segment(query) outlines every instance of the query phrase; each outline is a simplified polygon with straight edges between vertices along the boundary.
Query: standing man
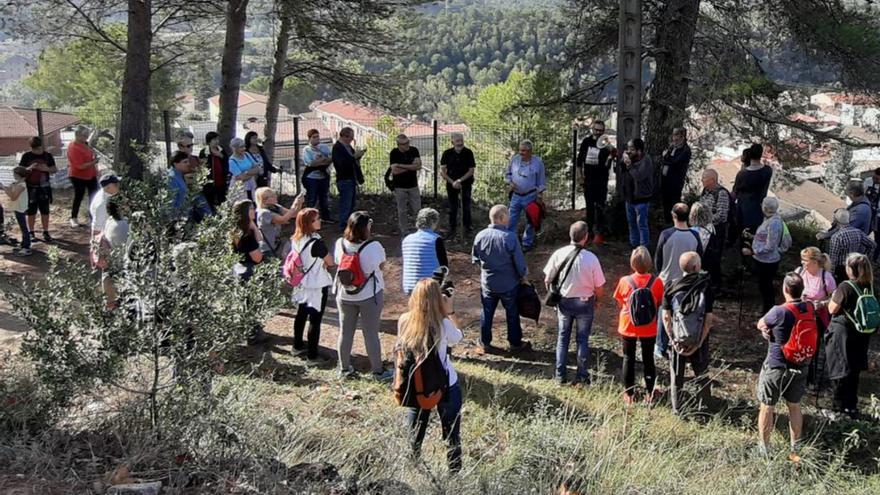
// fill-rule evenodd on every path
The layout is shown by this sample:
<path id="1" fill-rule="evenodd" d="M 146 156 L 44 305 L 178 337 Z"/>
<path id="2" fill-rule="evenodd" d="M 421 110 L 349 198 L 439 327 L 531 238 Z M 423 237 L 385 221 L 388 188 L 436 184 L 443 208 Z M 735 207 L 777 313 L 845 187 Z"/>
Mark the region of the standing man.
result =
<path id="1" fill-rule="evenodd" d="M 576 171 L 579 182 L 583 188 L 586 207 L 586 221 L 589 231 L 589 236 L 595 244 L 600 244 L 604 243 L 605 222 L 604 211 L 607 198 L 610 163 L 609 159 L 611 150 L 610 145 L 602 148 L 597 147 L 597 142 L 605 132 L 605 123 L 600 120 L 594 120 L 591 126 L 591 135 L 586 137 L 581 144 L 577 159 Z"/>
<path id="2" fill-rule="evenodd" d="M 700 196 L 699 202 L 711 210 L 715 234 L 708 246 L 703 246 L 705 253 L 703 264 L 711 277 L 713 285 L 716 289 L 721 287 L 721 266 L 722 252 L 725 245 L 730 216 L 730 208 L 731 204 L 729 191 L 720 184 L 717 171 L 713 169 L 706 169 L 702 175 L 702 181 L 703 189 Z"/>
<path id="3" fill-rule="evenodd" d="M 499 300 L 505 309 L 506 316 L 508 340 L 511 352 L 518 352 L 531 348 L 531 343 L 522 340 L 522 330 L 516 300 L 520 283 L 525 281 L 527 270 L 526 261 L 515 232 L 509 229 L 509 217 L 508 208 L 503 205 L 494 205 L 490 211 L 490 225 L 475 236 L 472 252 L 473 263 L 479 263 L 481 268 L 481 331 L 480 344 L 483 353 L 490 353 L 496 350 L 492 345 L 492 323 Z"/>
<path id="4" fill-rule="evenodd" d="M 518 225 L 520 216 L 529 204 L 538 200 L 543 201 L 543 194 L 546 189 L 545 168 L 541 158 L 533 155 L 533 143 L 527 139 L 519 144 L 519 154 L 512 157 L 505 176 L 508 187 L 511 194 L 509 212 L 509 228 L 514 234 L 518 234 Z M 527 220 L 521 249 L 526 253 L 534 247 L 535 237 L 534 229 Z"/>
<path id="5" fill-rule="evenodd" d="M 321 219 L 329 219 L 329 189 L 330 181 L 329 168 L 332 164 L 330 148 L 326 144 L 322 144 L 320 134 L 317 129 L 310 129 L 307 133 L 309 144 L 303 151 L 303 161 L 304 167 L 302 183 L 306 191 L 306 206 L 312 208 L 319 208 Z"/>
<path id="6" fill-rule="evenodd" d="M 872 205 L 866 195 L 864 186 L 862 182 L 857 180 L 849 180 L 845 188 L 845 194 L 850 203 L 846 208 L 849 213 L 849 226 L 859 230 L 869 236 L 872 230 L 874 213 Z M 821 233 L 817 234 L 817 239 L 820 240 L 831 238 L 839 228 L 840 226 L 833 222 L 830 229 Z"/>
<path id="7" fill-rule="evenodd" d="M 78 216 L 81 203 L 87 191 L 90 203 L 94 193 L 98 190 L 97 169 L 98 160 L 94 152 L 88 143 L 89 129 L 83 126 L 78 126 L 75 131 L 75 140 L 69 144 L 67 153 L 69 166 L 68 175 L 74 189 L 74 196 L 69 224 L 73 228 L 79 227 Z"/>
<path id="8" fill-rule="evenodd" d="M 586 249 L 588 238 L 588 226 L 584 221 L 578 221 L 570 226 L 570 245 L 561 248 L 553 253 L 544 269 L 545 283 L 549 292 L 553 283 L 561 298 L 557 307 L 558 329 L 555 378 L 560 385 L 567 383 L 567 359 L 572 330 L 576 325 L 577 368 L 574 384 L 590 384 L 589 367 L 589 340 L 598 298 L 603 297 L 605 278 L 598 259 L 594 254 Z"/>
<path id="9" fill-rule="evenodd" d="M 354 210 L 357 198 L 357 185 L 362 184 L 364 180 L 359 161 L 364 155 L 364 150 L 355 150 L 352 145 L 354 138 L 354 130 L 349 127 L 344 127 L 339 132 L 339 136 L 332 149 L 331 156 L 336 175 L 336 182 L 339 198 L 339 229 L 345 229 L 349 217 Z"/>
<path id="10" fill-rule="evenodd" d="M 687 179 L 687 173 L 691 158 L 691 150 L 687 142 L 686 130 L 682 128 L 674 128 L 670 147 L 663 152 L 661 164 L 661 192 L 664 215 L 668 215 L 674 205 L 681 201 L 682 192 Z"/>
<path id="11" fill-rule="evenodd" d="M 623 158 L 623 164 L 619 171 L 626 210 L 630 244 L 634 248 L 640 245 L 647 247 L 650 241 L 648 221 L 649 205 L 654 193 L 654 167 L 651 158 L 645 154 L 645 142 L 639 138 L 635 138 L 627 143 L 627 148 Z"/>
<path id="12" fill-rule="evenodd" d="M 451 138 L 453 147 L 444 151 L 441 157 L 441 176 L 446 183 L 446 187 L 449 204 L 449 230 L 447 234 L 447 239 L 453 239 L 456 235 L 458 220 L 459 196 L 461 201 L 462 215 L 462 221 L 465 232 L 469 237 L 473 229 L 471 214 L 472 188 L 474 180 L 475 166 L 475 158 L 473 152 L 468 148 L 464 146 L 464 136 L 460 133 L 452 133 Z"/>
<path id="13" fill-rule="evenodd" d="M 49 232 L 49 225 L 50 205 L 52 201 L 52 191 L 50 181 L 50 175 L 58 172 L 53 156 L 43 148 L 43 143 L 41 137 L 32 137 L 29 141 L 30 151 L 23 154 L 20 161 L 19 166 L 27 168 L 29 172 L 26 182 L 29 201 L 28 208 L 26 212 L 31 241 L 36 241 L 35 226 L 37 210 L 40 214 L 44 241 L 50 244 L 53 240 Z"/>
<path id="14" fill-rule="evenodd" d="M 389 156 L 390 168 L 394 185 L 394 191 L 396 202 L 400 235 L 405 237 L 414 227 L 415 218 L 421 208 L 421 201 L 418 180 L 418 172 L 422 167 L 419 150 L 415 147 L 411 146 L 409 138 L 403 133 L 396 137 L 397 147 L 391 151 Z"/>
<path id="15" fill-rule="evenodd" d="M 870 257 L 877 245 L 862 231 L 851 226 L 849 209 L 839 208 L 834 213 L 834 220 L 837 225 L 837 229 L 830 239 L 829 256 L 836 281 L 840 284 L 849 279 L 846 273 L 846 259 L 852 253 L 864 254 Z M 823 234 L 819 233 L 817 237 Z"/>
<path id="16" fill-rule="evenodd" d="M 874 213 L 872 228 L 874 235 L 875 243 L 880 241 L 880 212 L 880 167 L 874 170 L 872 176 L 865 179 L 863 185 L 865 192 L 865 196 L 868 200 Z M 876 262 L 880 254 L 880 250 L 875 250 L 872 256 L 872 262 Z"/>
<path id="17" fill-rule="evenodd" d="M 656 265 L 660 271 L 658 277 L 663 283 L 664 287 L 670 287 L 684 276 L 684 272 L 679 262 L 684 253 L 694 252 L 701 257 L 703 253 L 703 247 L 698 233 L 688 227 L 689 207 L 682 202 L 674 205 L 671 211 L 674 225 L 661 232 L 654 257 Z M 666 357 L 668 344 L 667 333 L 664 329 L 665 321 L 665 310 L 661 309 L 658 319 L 658 327 L 655 354 L 659 357 Z"/>
<path id="18" fill-rule="evenodd" d="M 760 372 L 757 385 L 757 397 L 760 404 L 758 427 L 760 437 L 759 451 L 762 456 L 769 456 L 770 439 L 774 426 L 774 409 L 781 396 L 785 399 L 789 412 L 790 446 L 793 460 L 797 452 L 802 431 L 803 419 L 800 402 L 806 390 L 807 374 L 808 365 L 798 365 L 787 361 L 782 349 L 789 340 L 797 321 L 804 315 L 813 315 L 810 302 L 804 302 L 801 298 L 804 288 L 804 281 L 797 273 L 789 272 L 783 280 L 783 292 L 785 304 L 775 306 L 757 322 L 757 327 L 768 344 L 768 351 Z"/>

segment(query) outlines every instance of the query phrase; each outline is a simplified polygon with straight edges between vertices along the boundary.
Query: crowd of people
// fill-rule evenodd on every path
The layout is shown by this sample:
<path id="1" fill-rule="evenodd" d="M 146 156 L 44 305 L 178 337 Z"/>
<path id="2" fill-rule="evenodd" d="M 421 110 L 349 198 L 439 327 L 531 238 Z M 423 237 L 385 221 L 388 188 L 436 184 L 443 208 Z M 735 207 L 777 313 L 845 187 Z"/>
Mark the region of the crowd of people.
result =
<path id="1" fill-rule="evenodd" d="M 611 173 L 616 174 L 628 224 L 630 272 L 618 279 L 610 296 L 619 312 L 617 327 L 622 349 L 622 403 L 654 405 L 663 394 L 657 383 L 657 361 L 668 360 L 670 404 L 676 415 L 705 402 L 712 393 L 708 374 L 716 301 L 730 285 L 722 269 L 725 250 L 752 270 L 762 300 L 762 316 L 755 325 L 769 346 L 756 386 L 759 409 L 760 452 L 768 453 L 774 406 L 784 397 L 789 407 L 792 456 L 798 453 L 802 431 L 800 403 L 808 386 L 831 385 L 832 405 L 827 417 L 858 416 L 859 374 L 867 367 L 867 340 L 880 323 L 880 307 L 873 295 L 872 257 L 877 249 L 869 234 L 878 230 L 880 169 L 865 183 L 853 181 L 846 189 L 851 205 L 835 212 L 833 227 L 816 238 L 828 242 L 827 254 L 815 246 L 801 250 L 801 267 L 784 275 L 780 305 L 774 282 L 792 239 L 775 197 L 767 196 L 773 170 L 762 162 L 763 148 L 758 143 L 743 151 L 743 166 L 729 191 L 712 168 L 702 172 L 700 197 L 690 205 L 681 201 L 692 155 L 684 129 L 676 129 L 656 168 L 641 139 L 632 139 L 619 153 L 604 136 L 604 122 L 594 121 L 575 163 L 586 200 L 586 219 L 570 225 L 568 244 L 552 252 L 543 269 L 547 306 L 555 307 L 558 325 L 554 377 L 560 385 L 588 386 L 591 382 L 589 340 L 597 309 L 606 297 L 606 277 L 594 247 L 603 244 L 608 233 L 608 187 Z M 293 353 L 315 364 L 328 361 L 318 353 L 322 322 L 329 299 L 334 297 L 338 314 L 337 365 L 341 379 L 361 376 L 350 362 L 355 334 L 360 327 L 369 361 L 369 378 L 391 382 L 401 404 L 406 405 L 414 455 L 418 455 L 432 407 L 437 409 L 449 448 L 449 469 L 461 469 L 460 429 L 462 394 L 448 348 L 462 341 L 463 333 L 455 322 L 454 279 L 460 272 L 451 264 L 445 242 L 457 237 L 459 221 L 470 238 L 474 227 L 471 209 L 476 163 L 461 134 L 454 134 L 440 161 L 450 203 L 446 236 L 440 234 L 440 212 L 421 206 L 418 172 L 422 166 L 419 152 L 402 133 L 390 153 L 385 183 L 394 190 L 402 257 L 401 291 L 409 297 L 408 311 L 399 317 L 394 369 L 386 369 L 379 335 L 385 297 L 386 247 L 374 236 L 372 215 L 357 208 L 357 191 L 364 178 L 360 163 L 365 151 L 355 146 L 353 129 L 343 128 L 332 148 L 322 143 L 318 130 L 308 130 L 309 143 L 303 154 L 303 193 L 285 208 L 270 185 L 274 167 L 255 133 L 231 140 L 226 149 L 213 131 L 205 136 L 206 147 L 194 155 L 192 134 L 179 134 L 167 178 L 171 206 L 184 220 L 196 222 L 226 207 L 234 222 L 230 243 L 239 260 L 230 272 L 245 280 L 257 266 L 270 258 L 280 260 L 297 309 L 293 325 Z M 546 187 L 545 165 L 526 139 L 511 158 L 504 177 L 510 203 L 491 206 L 488 226 L 473 235 L 470 258 L 480 269 L 480 353 L 504 353 L 493 342 L 493 324 L 499 302 L 504 308 L 508 351 L 517 354 L 532 348 L 523 337 L 520 306 L 530 276 L 526 256 L 536 245 L 536 229 Z M 68 149 L 69 175 L 75 189 L 69 224 L 78 228 L 80 203 L 90 194 L 91 263 L 101 270 L 108 310 L 116 306 L 113 276 L 105 261 L 110 250 L 125 243 L 129 227 L 115 199 L 120 180 L 112 174 L 98 175 L 98 159 L 88 143 L 88 130 L 80 127 Z M 44 242 L 52 242 L 48 219 L 52 193 L 48 177 L 58 170 L 37 137 L 14 171 L 15 182 L 5 188 L 23 236 L 17 254 L 29 255 L 37 211 L 41 214 Z M 329 221 L 331 170 L 335 176 L 340 237 L 331 243 L 322 236 L 322 226 Z M 656 198 L 663 207 L 663 226 L 651 253 L 649 211 Z M 685 401 L 682 389 L 689 364 L 699 391 L 694 402 Z M 636 348 L 640 346 L 644 387 L 636 387 Z M 573 335 L 576 349 L 575 374 L 569 378 L 568 354 Z M 193 183 L 200 168 L 207 169 L 204 183 Z M 282 230 L 292 225 L 289 238 Z"/>

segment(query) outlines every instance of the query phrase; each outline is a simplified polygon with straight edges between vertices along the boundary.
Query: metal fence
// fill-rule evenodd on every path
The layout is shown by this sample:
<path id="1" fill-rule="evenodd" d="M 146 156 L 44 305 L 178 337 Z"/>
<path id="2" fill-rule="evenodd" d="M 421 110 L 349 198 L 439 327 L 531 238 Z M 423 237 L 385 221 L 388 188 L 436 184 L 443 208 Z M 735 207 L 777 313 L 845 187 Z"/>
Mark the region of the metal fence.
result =
<path id="1" fill-rule="evenodd" d="M 302 152 L 308 144 L 307 132 L 314 128 L 320 132 L 323 143 L 331 147 L 342 127 L 352 127 L 355 131 L 355 146 L 366 149 L 361 165 L 366 180 L 361 189 L 366 194 L 389 194 L 384 182 L 384 175 L 389 165 L 389 154 L 396 146 L 396 136 L 402 132 L 409 137 L 411 145 L 419 149 L 423 167 L 419 174 L 419 183 L 423 196 L 441 200 L 446 198 L 446 185 L 440 174 L 442 152 L 451 147 L 452 133 L 461 133 L 465 139 L 465 145 L 473 151 L 476 159 L 476 171 L 473 192 L 474 203 L 485 205 L 508 202 L 505 175 L 510 159 L 517 151 L 519 142 L 527 138 L 534 143 L 534 154 L 544 160 L 547 180 L 545 199 L 553 209 L 581 208 L 583 200 L 577 192 L 574 167 L 580 136 L 577 129 L 555 133 L 535 131 L 514 126 L 480 127 L 436 121 L 422 122 L 381 115 L 375 110 L 371 118 L 331 115 L 280 115 L 274 136 L 274 165 L 282 172 L 273 178 L 273 185 L 279 192 L 291 194 L 301 192 Z M 158 152 L 152 166 L 157 169 L 166 167 L 173 152 L 177 150 L 176 139 L 182 131 L 193 134 L 195 155 L 206 146 L 205 135 L 217 130 L 217 116 L 207 112 L 162 112 L 152 114 L 152 145 Z M 78 112 L 79 121 L 102 136 L 95 139 L 94 146 L 109 162 L 113 162 L 113 138 L 118 128 L 119 112 L 115 110 Z M 263 139 L 266 126 L 264 115 L 238 115 L 234 135 L 242 138 L 249 132 L 255 132 Z M 6 165 L 0 158 L 0 178 Z M 55 179 L 61 183 L 65 179 L 59 176 Z M 72 129 L 65 129 L 69 133 L 72 140 Z"/>

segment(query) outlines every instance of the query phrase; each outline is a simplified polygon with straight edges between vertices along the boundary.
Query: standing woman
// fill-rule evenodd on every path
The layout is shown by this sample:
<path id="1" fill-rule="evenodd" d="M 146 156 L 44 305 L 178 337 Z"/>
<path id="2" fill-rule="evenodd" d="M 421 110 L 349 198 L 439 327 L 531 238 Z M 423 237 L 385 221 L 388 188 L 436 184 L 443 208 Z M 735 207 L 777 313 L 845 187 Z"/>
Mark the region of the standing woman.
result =
<path id="1" fill-rule="evenodd" d="M 303 196 L 297 196 L 289 209 L 278 204 L 278 197 L 274 190 L 268 187 L 260 187 L 255 192 L 257 226 L 264 239 L 260 247 L 264 254 L 284 260 L 288 250 L 286 245 L 281 243 L 280 235 L 282 227 L 295 219 L 302 206 L 304 200 Z"/>
<path id="2" fill-rule="evenodd" d="M 797 274 L 801 276 L 804 283 L 804 291 L 802 295 L 802 299 L 814 305 L 818 331 L 817 353 L 810 365 L 808 371 L 808 382 L 820 387 L 825 361 L 824 351 L 822 347 L 824 336 L 830 324 L 831 317 L 827 307 L 831 296 L 837 287 L 831 266 L 829 255 L 822 253 L 817 247 L 807 247 L 800 252 L 801 260 L 801 267 L 796 270 Z"/>
<path id="3" fill-rule="evenodd" d="M 630 405 L 634 402 L 636 350 L 637 344 L 641 346 L 644 379 L 646 392 L 645 401 L 651 404 L 660 394 L 655 390 L 656 370 L 653 353 L 657 332 L 656 310 L 653 319 L 645 324 L 637 325 L 632 321 L 630 309 L 631 297 L 636 290 L 643 289 L 649 290 L 656 309 L 660 309 L 660 304 L 663 297 L 664 289 L 662 280 L 652 273 L 653 262 L 647 247 L 639 246 L 631 252 L 630 263 L 633 273 L 620 279 L 613 297 L 620 305 L 618 332 L 621 336 L 624 354 L 622 369 L 624 385 L 623 400 L 626 405 Z"/>
<path id="4" fill-rule="evenodd" d="M 721 280 L 721 261 L 723 249 L 723 240 L 719 232 L 716 231 L 713 221 L 713 214 L 711 209 L 701 202 L 695 202 L 691 207 L 689 215 L 689 224 L 692 230 L 698 234 L 703 248 L 702 264 L 714 279 L 712 280 Z M 727 194 L 721 190 L 720 194 Z"/>
<path id="5" fill-rule="evenodd" d="M 349 216 L 343 236 L 335 243 L 335 263 L 340 266 L 344 255 L 358 256 L 361 270 L 366 280 L 363 285 L 350 292 L 340 283 L 338 271 L 335 288 L 340 331 L 338 341 L 338 352 L 341 378 L 355 378 L 358 374 L 350 364 L 351 352 L 355 331 L 360 323 L 373 377 L 377 380 L 386 381 L 392 379 L 393 371 L 384 369 L 379 331 L 384 300 L 384 280 L 382 272 L 386 259 L 384 247 L 377 241 L 371 239 L 371 228 L 373 221 L 366 211 L 356 211 Z"/>
<path id="6" fill-rule="evenodd" d="M 398 337 L 397 347 L 405 354 L 410 351 L 416 356 L 426 355 L 434 345 L 448 377 L 448 387 L 437 405 L 437 410 L 441 423 L 443 439 L 449 443 L 447 450 L 447 459 L 450 472 L 457 473 L 462 468 L 460 429 L 462 395 L 457 375 L 447 351 L 450 344 L 456 344 L 464 338 L 462 332 L 449 317 L 454 313 L 452 299 L 442 294 L 438 282 L 432 279 L 423 279 L 417 283 L 409 300 L 409 310 L 400 317 L 398 325 Z M 419 456 L 430 417 L 430 410 L 410 407 L 407 413 L 407 418 L 410 429 L 411 446 L 415 457 Z"/>
<path id="7" fill-rule="evenodd" d="M 262 170 L 260 166 L 246 150 L 245 142 L 239 138 L 233 138 L 230 143 L 233 153 L 229 160 L 229 167 L 232 178 L 232 182 L 229 195 L 231 201 L 238 201 L 243 199 L 247 199 L 253 202 L 256 186 L 256 182 L 255 178 L 262 174 Z"/>
<path id="8" fill-rule="evenodd" d="M 206 184 L 203 187 L 203 193 L 211 208 L 215 213 L 218 206 L 222 204 L 226 201 L 227 191 L 229 180 L 229 156 L 220 144 L 220 137 L 218 133 L 211 131 L 206 134 L 205 139 L 207 146 L 200 151 L 199 158 L 208 168 L 208 176 Z"/>
<path id="9" fill-rule="evenodd" d="M 293 326 L 294 332 L 293 355 L 299 355 L 305 353 L 309 362 L 318 363 L 318 348 L 321 324 L 325 309 L 330 286 L 334 282 L 327 269 L 335 266 L 334 260 L 319 233 L 322 223 L 318 209 L 308 208 L 299 211 L 296 217 L 296 229 L 291 239 L 291 249 L 299 254 L 302 265 L 306 272 L 300 283 L 294 290 L 292 300 L 299 305 Z M 307 339 L 307 347 L 303 342 L 303 334 L 307 320 L 309 324 Z"/>
<path id="10" fill-rule="evenodd" d="M 89 200 L 87 207 L 92 197 L 98 190 L 97 171 L 98 159 L 88 142 L 89 134 L 89 129 L 83 126 L 78 126 L 75 131 L 75 139 L 68 144 L 67 153 L 69 167 L 68 176 L 74 188 L 74 196 L 69 223 L 72 228 L 79 227 L 78 216 L 82 201 L 87 193 Z"/>
<path id="11" fill-rule="evenodd" d="M 762 202 L 762 211 L 765 218 L 753 236 L 744 234 L 748 238 L 753 238 L 750 248 L 743 248 L 742 252 L 743 256 L 751 256 L 753 273 L 756 277 L 759 291 L 761 295 L 763 307 L 762 311 L 766 314 L 775 304 L 775 292 L 773 281 L 777 273 L 781 256 L 779 249 L 783 238 L 785 226 L 783 221 L 778 214 L 778 200 L 774 197 L 766 197 Z"/>
<path id="12" fill-rule="evenodd" d="M 251 157 L 262 169 L 262 173 L 256 177 L 256 187 L 269 187 L 271 183 L 271 173 L 278 173 L 280 170 L 273 166 L 266 153 L 257 132 L 251 131 L 245 135 L 245 143 L 247 152 Z"/>
<path id="13" fill-rule="evenodd" d="M 831 323 L 825 338 L 826 374 L 832 385 L 832 395 L 833 403 L 831 416 L 836 418 L 841 412 L 854 419 L 858 417 L 858 388 L 861 371 L 867 369 L 870 334 L 858 331 L 853 320 L 859 297 L 867 292 L 873 294 L 873 269 L 867 255 L 855 253 L 848 256 L 846 262 L 846 272 L 848 279 L 835 290 L 827 307 L 832 316 Z"/>
<path id="14" fill-rule="evenodd" d="M 259 247 L 263 237 L 255 223 L 255 212 L 254 203 L 249 200 L 241 200 L 234 204 L 232 210 L 235 226 L 231 233 L 231 240 L 233 249 L 239 256 L 239 262 L 247 271 L 239 274 L 244 280 L 249 279 L 253 272 L 253 268 L 263 261 L 263 254 Z"/>

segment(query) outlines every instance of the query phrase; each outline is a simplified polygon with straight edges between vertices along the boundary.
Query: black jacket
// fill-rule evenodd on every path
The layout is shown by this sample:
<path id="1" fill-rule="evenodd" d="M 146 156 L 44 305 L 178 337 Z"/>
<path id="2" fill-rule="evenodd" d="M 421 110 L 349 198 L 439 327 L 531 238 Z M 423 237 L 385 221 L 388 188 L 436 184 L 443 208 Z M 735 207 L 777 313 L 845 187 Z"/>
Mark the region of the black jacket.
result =
<path id="1" fill-rule="evenodd" d="M 598 163 L 595 165 L 587 165 L 586 160 L 590 147 L 595 148 L 597 140 L 592 135 L 585 138 L 581 143 L 577 159 L 577 168 L 582 171 L 585 179 L 585 193 L 590 194 L 602 195 L 603 196 L 607 194 L 610 164 L 609 158 L 611 149 L 607 148 L 600 149 L 598 156 Z"/>

